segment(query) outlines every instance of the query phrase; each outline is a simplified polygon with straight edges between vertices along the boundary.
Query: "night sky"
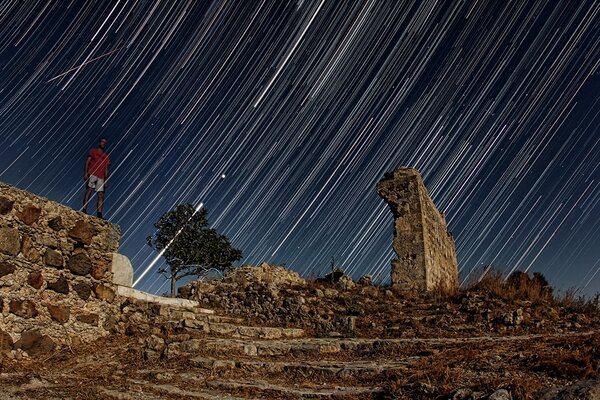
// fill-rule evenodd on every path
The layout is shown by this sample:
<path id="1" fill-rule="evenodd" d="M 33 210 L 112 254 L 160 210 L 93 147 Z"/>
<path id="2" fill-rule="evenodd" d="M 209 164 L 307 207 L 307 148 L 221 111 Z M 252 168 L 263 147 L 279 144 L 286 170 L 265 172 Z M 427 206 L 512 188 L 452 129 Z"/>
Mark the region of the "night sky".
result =
<path id="1" fill-rule="evenodd" d="M 487 264 L 505 273 L 517 269 L 542 272 L 558 289 L 576 287 L 586 294 L 600 292 L 600 1 L 287 1 L 275 0 L 201 1 L 32 1 L 4 0 L 0 2 L 0 180 L 79 209 L 84 192 L 83 169 L 86 153 L 105 135 L 113 165 L 106 198 L 105 216 L 123 228 L 120 252 L 131 258 L 140 289 L 162 294 L 168 289 L 144 237 L 153 233 L 153 223 L 174 205 L 187 202 L 208 207 L 210 223 L 243 251 L 243 263 L 271 262 L 292 268 L 307 277 L 321 275 L 329 270 L 331 259 L 356 278 L 368 272 L 380 280 L 389 278 L 393 229 L 391 212 L 374 190 L 383 173 L 399 166 L 418 167 L 438 208 L 444 212 L 457 243 L 461 280 L 477 276 Z"/>

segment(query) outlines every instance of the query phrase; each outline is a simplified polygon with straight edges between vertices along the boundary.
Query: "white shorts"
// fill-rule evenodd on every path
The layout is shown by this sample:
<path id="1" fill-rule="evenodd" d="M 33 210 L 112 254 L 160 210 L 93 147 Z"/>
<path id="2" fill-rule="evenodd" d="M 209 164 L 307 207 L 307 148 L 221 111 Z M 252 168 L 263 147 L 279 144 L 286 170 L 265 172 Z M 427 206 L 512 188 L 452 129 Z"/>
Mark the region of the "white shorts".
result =
<path id="1" fill-rule="evenodd" d="M 96 192 L 103 192 L 104 190 L 104 185 L 105 181 L 104 180 L 93 175 L 90 175 L 88 179 L 88 187 L 90 188 L 94 188 Z"/>

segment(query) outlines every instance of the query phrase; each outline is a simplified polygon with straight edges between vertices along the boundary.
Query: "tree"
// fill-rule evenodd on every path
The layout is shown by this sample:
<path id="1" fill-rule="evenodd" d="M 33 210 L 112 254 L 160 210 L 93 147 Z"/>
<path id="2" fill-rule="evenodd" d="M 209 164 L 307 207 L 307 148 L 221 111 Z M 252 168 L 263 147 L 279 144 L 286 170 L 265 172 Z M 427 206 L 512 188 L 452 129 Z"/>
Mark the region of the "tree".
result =
<path id="1" fill-rule="evenodd" d="M 159 252 L 165 259 L 168 266 L 160 268 L 159 272 L 168 276 L 171 281 L 171 296 L 176 297 L 176 284 L 179 279 L 188 276 L 199 276 L 208 269 L 214 268 L 222 272 L 231 267 L 233 262 L 241 259 L 242 255 L 241 251 L 233 247 L 226 236 L 220 234 L 214 229 L 208 227 L 207 208 L 202 208 L 198 210 L 190 204 L 182 204 L 162 215 L 154 225 L 157 230 L 155 234 L 147 238 L 148 245 Z"/>

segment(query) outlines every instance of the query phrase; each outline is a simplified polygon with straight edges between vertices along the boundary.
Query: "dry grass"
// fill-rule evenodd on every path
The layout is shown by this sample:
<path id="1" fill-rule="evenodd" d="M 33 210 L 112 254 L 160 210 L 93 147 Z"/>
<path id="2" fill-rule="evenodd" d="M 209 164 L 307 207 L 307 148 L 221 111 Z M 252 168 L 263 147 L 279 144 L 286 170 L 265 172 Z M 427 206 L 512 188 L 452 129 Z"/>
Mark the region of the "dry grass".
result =
<path id="1" fill-rule="evenodd" d="M 485 291 L 493 296 L 504 300 L 508 302 L 513 302 L 523 300 L 535 303 L 554 301 L 553 291 L 548 282 L 542 274 L 534 273 L 532 278 L 526 273 L 517 270 L 507 277 L 498 271 L 490 271 L 477 281 L 470 282 L 467 286 L 467 290 L 478 290 Z"/>

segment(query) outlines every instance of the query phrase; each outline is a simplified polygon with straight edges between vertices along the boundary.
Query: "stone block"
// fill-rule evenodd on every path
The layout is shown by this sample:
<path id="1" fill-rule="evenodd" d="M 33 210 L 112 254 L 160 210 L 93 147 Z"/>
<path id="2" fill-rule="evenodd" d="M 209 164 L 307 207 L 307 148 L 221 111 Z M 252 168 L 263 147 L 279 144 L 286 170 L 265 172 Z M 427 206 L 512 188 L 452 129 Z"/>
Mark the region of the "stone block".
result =
<path id="1" fill-rule="evenodd" d="M 47 307 L 48 310 L 52 319 L 62 324 L 66 323 L 70 317 L 70 308 L 65 305 L 56 305 L 48 304 Z"/>
<path id="2" fill-rule="evenodd" d="M 42 335 L 38 330 L 34 330 L 30 331 L 27 331 L 22 334 L 20 339 L 15 343 L 15 348 L 20 349 L 24 351 L 28 354 L 32 356 L 48 353 L 54 350 L 56 346 L 54 342 L 50 337 L 46 335 Z"/>
<path id="3" fill-rule="evenodd" d="M 113 283 L 119 285 L 128 287 L 132 287 L 133 277 L 133 268 L 131 263 L 129 259 L 125 256 L 118 253 L 112 253 L 112 261 L 110 269 L 113 275 Z"/>
<path id="4" fill-rule="evenodd" d="M 21 251 L 23 255 L 26 259 L 30 261 L 35 262 L 39 261 L 40 257 L 40 253 L 35 246 L 35 242 L 33 238 L 28 235 L 24 235 L 22 241 L 21 247 Z"/>
<path id="5" fill-rule="evenodd" d="M 5 215 L 12 211 L 14 203 L 14 201 L 12 201 L 5 197 L 1 196 L 0 197 L 0 215 Z"/>
<path id="6" fill-rule="evenodd" d="M 31 204 L 24 205 L 23 211 L 17 214 L 17 217 L 24 223 L 29 226 L 37 222 L 41 214 L 41 209 Z"/>
<path id="7" fill-rule="evenodd" d="M 90 314 L 85 314 L 79 315 L 75 318 L 79 321 L 90 325 L 97 326 L 98 324 L 99 319 L 99 315 L 94 313 L 88 313 Z"/>
<path id="8" fill-rule="evenodd" d="M 16 268 L 15 266 L 7 262 L 0 262 L 0 278 L 7 275 L 11 274 L 15 272 Z"/>
<path id="9" fill-rule="evenodd" d="M 64 260 L 62 255 L 59 251 L 52 249 L 47 249 L 44 256 L 44 261 L 46 265 L 58 268 L 60 269 L 63 268 Z"/>
<path id="10" fill-rule="evenodd" d="M 69 232 L 69 236 L 81 243 L 88 245 L 90 245 L 93 237 L 97 234 L 96 230 L 90 223 L 83 220 L 78 220 L 73 228 Z"/>
<path id="11" fill-rule="evenodd" d="M 99 284 L 94 287 L 94 293 L 97 295 L 95 296 L 101 300 L 102 300 L 106 301 L 110 303 L 114 301 L 116 295 L 114 290 L 110 287 L 106 285 L 100 284 Z"/>
<path id="12" fill-rule="evenodd" d="M 0 230 L 0 252 L 11 256 L 15 256 L 19 253 L 21 245 L 19 232 L 16 228 L 2 227 Z"/>
<path id="13" fill-rule="evenodd" d="M 31 286 L 36 289 L 39 289 L 43 286 L 44 280 L 42 273 L 38 271 L 33 271 L 31 272 L 30 272 L 27 279 L 27 283 Z"/>
<path id="14" fill-rule="evenodd" d="M 63 294 L 68 294 L 69 292 L 69 285 L 67 280 L 66 277 L 61 275 L 56 281 L 52 282 L 48 282 L 47 287 L 47 289 Z"/>
<path id="15" fill-rule="evenodd" d="M 26 319 L 35 318 L 38 314 L 36 307 L 34 302 L 29 300 L 24 300 L 12 299 L 9 304 L 9 312 Z"/>
<path id="16" fill-rule="evenodd" d="M 59 231 L 64 229 L 64 226 L 62 222 L 62 218 L 60 216 L 56 216 L 48 221 L 48 225 L 51 229 L 55 231 Z"/>
<path id="17" fill-rule="evenodd" d="M 9 352 L 14 349 L 14 344 L 12 339 L 10 335 L 4 331 L 0 329 L 0 354 Z"/>
<path id="18" fill-rule="evenodd" d="M 106 274 L 108 271 L 108 267 L 105 263 L 101 262 L 93 264 L 90 273 L 92 277 L 98 280 L 102 280 L 105 278 Z"/>
<path id="19" fill-rule="evenodd" d="M 77 253 L 71 256 L 67 262 L 67 267 L 73 274 L 77 275 L 84 276 L 90 273 L 92 266 L 91 260 L 87 254 L 83 252 Z"/>
<path id="20" fill-rule="evenodd" d="M 91 294 L 92 290 L 90 285 L 86 283 L 81 282 L 73 285 L 73 289 L 78 295 L 82 300 L 88 300 Z"/>

